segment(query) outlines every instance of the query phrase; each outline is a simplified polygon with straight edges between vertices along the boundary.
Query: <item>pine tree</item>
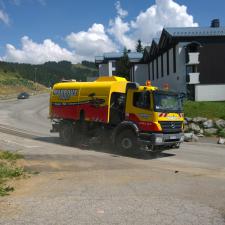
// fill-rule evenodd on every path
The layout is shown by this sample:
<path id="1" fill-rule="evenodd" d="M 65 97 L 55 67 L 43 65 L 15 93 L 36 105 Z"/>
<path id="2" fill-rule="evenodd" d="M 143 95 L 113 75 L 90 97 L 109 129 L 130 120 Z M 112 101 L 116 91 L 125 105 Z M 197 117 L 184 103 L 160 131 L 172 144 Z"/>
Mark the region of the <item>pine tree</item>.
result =
<path id="1" fill-rule="evenodd" d="M 137 41 L 136 50 L 137 52 L 142 53 L 144 52 L 144 48 L 143 48 L 141 40 L 140 39 Z"/>
<path id="2" fill-rule="evenodd" d="M 130 66 L 128 54 L 129 52 L 126 47 L 124 47 L 123 54 L 123 55 L 116 63 L 116 75 L 126 78 L 128 80 L 130 80 Z"/>

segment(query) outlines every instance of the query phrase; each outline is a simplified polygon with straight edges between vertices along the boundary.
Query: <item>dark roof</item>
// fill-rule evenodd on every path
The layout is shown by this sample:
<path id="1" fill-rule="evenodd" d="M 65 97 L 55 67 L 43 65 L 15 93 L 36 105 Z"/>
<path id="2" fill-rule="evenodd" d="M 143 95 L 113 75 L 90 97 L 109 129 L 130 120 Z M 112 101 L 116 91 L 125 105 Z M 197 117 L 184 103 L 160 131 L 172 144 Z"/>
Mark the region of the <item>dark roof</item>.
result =
<path id="1" fill-rule="evenodd" d="M 103 56 L 105 59 L 114 59 L 115 57 L 115 59 L 119 58 L 123 56 L 123 53 L 117 52 L 112 52 L 110 53 L 104 53 Z"/>
<path id="2" fill-rule="evenodd" d="M 208 36 L 225 36 L 225 27 L 181 27 L 183 28 L 178 27 L 176 28 L 164 28 L 165 31 L 170 35 L 174 37 L 187 37 Z"/>
<path id="3" fill-rule="evenodd" d="M 160 39 L 156 38 L 153 39 L 152 42 L 151 48 L 144 51 L 144 56 L 143 60 L 146 61 L 151 60 L 149 59 L 154 58 L 159 54 L 161 54 L 169 48 L 174 45 L 180 42 L 193 43 L 195 42 L 200 44 L 210 42 L 208 41 L 214 42 L 212 41 L 223 43 L 225 43 L 225 27 L 166 27 L 168 28 L 164 28 L 161 34 Z"/>
<path id="4" fill-rule="evenodd" d="M 159 43 L 160 39 L 158 38 L 153 38 L 153 43 L 154 41 L 157 45 Z"/>
<path id="5" fill-rule="evenodd" d="M 146 46 L 144 49 L 143 58 L 145 61 L 148 60 L 151 48 L 151 46 Z"/>
<path id="6" fill-rule="evenodd" d="M 151 46 L 146 46 L 144 49 L 145 51 L 150 52 Z"/>
<path id="7" fill-rule="evenodd" d="M 105 53 L 101 56 L 96 56 L 95 58 L 95 62 L 98 63 L 107 62 L 109 60 L 116 60 L 122 57 L 123 55 L 123 53 L 113 52 L 111 53 Z M 143 53 L 135 52 L 130 52 L 129 54 L 128 52 L 128 57 L 131 62 L 138 62 L 142 59 L 143 55 Z"/>
<path id="8" fill-rule="evenodd" d="M 128 53 L 128 55 L 129 61 L 135 63 L 136 61 L 136 63 L 140 62 L 140 61 L 143 57 L 143 53 L 135 52 L 132 52 Z"/>

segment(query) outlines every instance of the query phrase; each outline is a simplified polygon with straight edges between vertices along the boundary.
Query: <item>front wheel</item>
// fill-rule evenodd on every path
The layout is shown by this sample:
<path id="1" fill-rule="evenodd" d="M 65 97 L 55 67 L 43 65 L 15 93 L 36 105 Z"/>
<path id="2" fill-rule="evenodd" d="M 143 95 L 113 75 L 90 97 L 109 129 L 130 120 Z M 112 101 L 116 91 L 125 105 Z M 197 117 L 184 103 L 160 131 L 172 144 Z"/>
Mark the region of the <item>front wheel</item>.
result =
<path id="1" fill-rule="evenodd" d="M 134 152 L 138 150 L 137 139 L 137 137 L 133 131 L 129 130 L 123 130 L 122 132 L 117 135 L 116 142 L 116 147 L 121 151 L 128 153 Z"/>

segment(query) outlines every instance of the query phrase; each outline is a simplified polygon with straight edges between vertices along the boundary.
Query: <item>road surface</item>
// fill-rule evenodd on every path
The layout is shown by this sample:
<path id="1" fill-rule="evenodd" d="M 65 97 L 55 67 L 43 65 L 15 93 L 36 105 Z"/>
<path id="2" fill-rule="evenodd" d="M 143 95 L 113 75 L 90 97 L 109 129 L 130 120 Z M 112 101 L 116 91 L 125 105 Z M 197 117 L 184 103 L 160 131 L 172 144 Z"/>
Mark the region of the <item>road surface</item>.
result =
<path id="1" fill-rule="evenodd" d="M 48 95 L 40 95 L 23 101 L 13 100 L 0 103 L 0 123 L 28 134 L 33 134 L 32 138 L 28 136 L 4 131 L 0 132 L 0 148 L 14 151 L 17 150 L 25 155 L 24 165 L 26 170 L 41 172 L 37 175 L 33 175 L 28 179 L 16 181 L 16 191 L 9 196 L 0 199 L 0 224 L 105 224 L 158 224 L 187 225 L 191 224 L 198 225 L 220 225 L 225 224 L 225 146 L 203 143 L 184 143 L 180 150 L 167 151 L 156 158 L 152 158 L 146 153 L 125 156 L 109 147 L 89 147 L 82 149 L 63 146 L 58 143 L 58 138 L 49 134 L 50 122 L 47 118 L 48 110 Z"/>

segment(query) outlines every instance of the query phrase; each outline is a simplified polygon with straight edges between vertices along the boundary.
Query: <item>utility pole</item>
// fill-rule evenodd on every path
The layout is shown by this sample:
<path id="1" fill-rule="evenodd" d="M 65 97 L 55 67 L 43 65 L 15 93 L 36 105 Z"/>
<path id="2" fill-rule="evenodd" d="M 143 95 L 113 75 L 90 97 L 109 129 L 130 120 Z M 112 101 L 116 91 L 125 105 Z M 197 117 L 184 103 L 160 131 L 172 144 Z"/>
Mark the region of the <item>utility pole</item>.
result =
<path id="1" fill-rule="evenodd" d="M 37 80 L 37 76 L 36 78 L 37 74 L 37 68 L 35 66 L 34 70 L 35 69 L 34 73 L 35 71 L 34 76 L 34 80 L 35 90 L 35 94 L 37 90 L 37 82 L 36 84 Z"/>

